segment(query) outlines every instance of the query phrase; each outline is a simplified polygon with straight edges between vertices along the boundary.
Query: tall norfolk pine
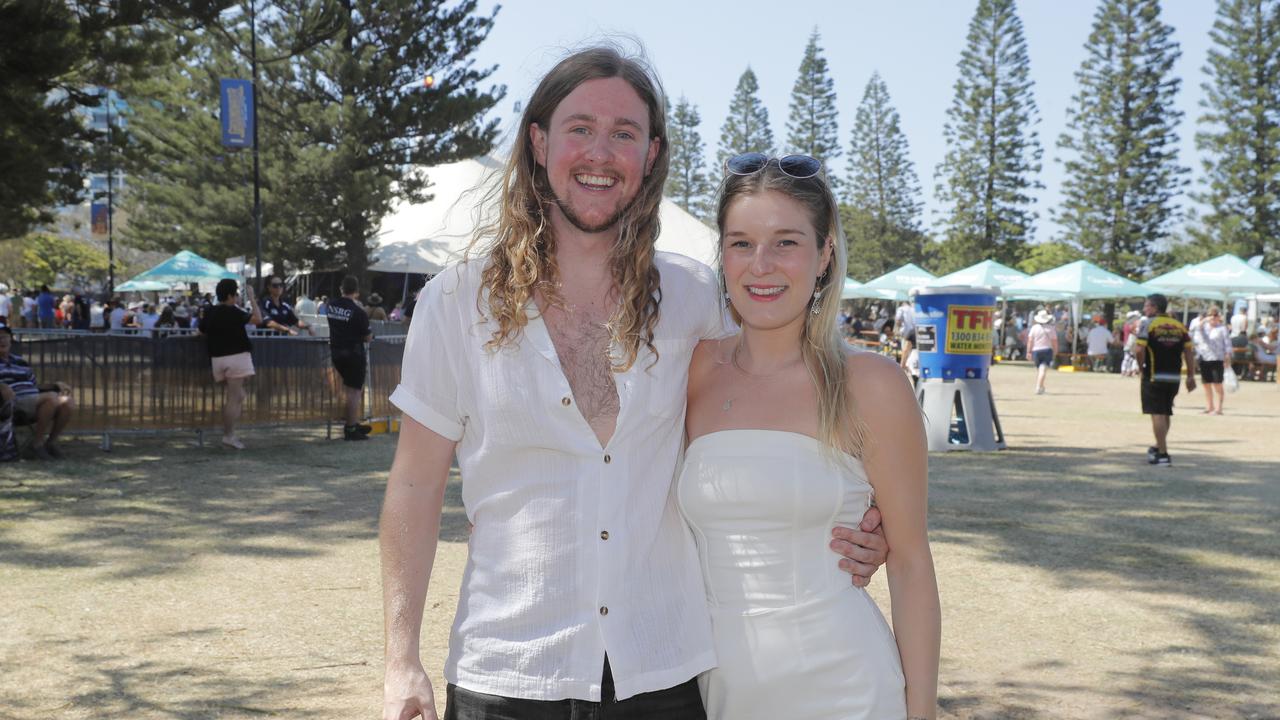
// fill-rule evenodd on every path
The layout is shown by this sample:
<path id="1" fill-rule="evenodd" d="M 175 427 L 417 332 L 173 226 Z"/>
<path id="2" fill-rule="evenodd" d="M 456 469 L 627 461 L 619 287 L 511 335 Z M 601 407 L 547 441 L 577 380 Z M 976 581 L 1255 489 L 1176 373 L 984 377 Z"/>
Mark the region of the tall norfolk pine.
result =
<path id="1" fill-rule="evenodd" d="M 1058 218 L 1064 229 L 1064 239 L 1083 248 L 1097 263 L 1122 274 L 1139 275 L 1147 266 L 1153 245 L 1167 236 L 1174 209 L 1172 202 L 1186 171 L 1177 164 L 1176 127 L 1182 115 L 1173 105 L 1181 81 L 1170 72 L 1181 51 L 1171 38 L 1172 28 L 1161 21 L 1158 0 L 1102 0 L 1095 14 L 1094 26 L 1086 44 L 1087 57 L 1076 74 L 1079 89 L 1068 112 L 1068 128 L 1057 144 L 1065 153 L 1064 203 Z"/>
<path id="2" fill-rule="evenodd" d="M 848 165 L 849 173 L 841 195 L 844 205 L 842 217 L 849 250 L 849 270 L 854 277 L 867 278 L 877 276 L 907 262 L 920 263 L 924 260 L 925 236 L 920 230 L 921 190 L 914 167 L 910 160 L 907 141 L 900 129 L 899 114 L 891 103 L 887 87 L 878 73 L 874 73 L 867 85 L 855 117 Z"/>
<path id="3" fill-rule="evenodd" d="M 372 239 L 395 200 L 421 201 L 429 195 L 428 178 L 416 169 L 488 152 L 496 135 L 496 121 L 483 121 L 484 114 L 503 96 L 504 87 L 481 88 L 493 69 L 475 66 L 474 54 L 492 27 L 493 16 L 476 13 L 476 0 L 448 3 L 443 0 L 274 0 L 258 3 L 260 87 L 259 124 L 265 179 L 263 226 L 264 252 L 268 258 L 312 262 L 321 267 L 346 267 L 358 275 L 368 267 Z M 140 145 L 156 148 L 137 160 L 137 224 L 129 229 L 141 242 L 162 248 L 175 242 L 174 224 L 217 228 L 208 241 L 216 251 L 239 246 L 241 254 L 252 253 L 252 239 L 242 231 L 248 200 L 235 212 L 235 196 L 247 197 L 244 182 L 245 153 L 238 158 L 217 147 L 218 134 L 207 118 L 218 106 L 218 77 L 246 77 L 247 13 L 243 11 L 214 32 L 193 35 L 185 64 L 166 68 L 184 95 L 176 98 L 163 87 L 139 88 L 137 105 L 156 100 L 167 122 L 137 123 Z M 182 194 L 174 191 L 194 178 L 200 191 Z M 432 88 L 421 87 L 420 80 L 430 73 L 436 78 Z M 234 43 L 242 51 L 232 54 L 226 48 Z"/>
<path id="4" fill-rule="evenodd" d="M 836 99 L 833 81 L 828 73 L 828 65 L 818 44 L 819 35 L 815 27 L 808 41 L 791 96 L 786 152 L 804 154 L 823 160 L 831 179 L 835 182 L 833 163 L 840 154 Z"/>
<path id="5" fill-rule="evenodd" d="M 1040 186 L 1037 180 L 1042 152 L 1034 125 L 1038 123 L 1038 111 L 1033 97 L 1026 44 L 1013 0 L 979 0 L 958 67 L 960 74 L 944 131 L 949 150 L 937 171 L 939 201 L 950 206 L 944 220 L 944 240 L 939 271 L 954 270 L 988 258 L 1014 266 L 1025 256 L 1035 217 L 1029 191 Z"/>
<path id="6" fill-rule="evenodd" d="M 774 154 L 774 142 L 767 109 L 758 97 L 759 87 L 755 73 L 748 67 L 739 80 L 726 118 L 722 126 L 716 164 L 721 167 L 725 160 L 735 155 L 747 152 L 761 152 L 770 155 Z"/>
<path id="7" fill-rule="evenodd" d="M 1213 42 L 1205 69 L 1210 79 L 1202 85 L 1206 97 L 1202 102 L 1205 111 L 1198 122 L 1206 128 L 1196 134 L 1196 146 L 1203 154 L 1206 186 L 1192 197 L 1210 207 L 1201 227 L 1191 228 L 1199 242 L 1215 246 L 1216 252 L 1230 252 L 1245 256 L 1280 252 L 1280 3 L 1275 0 L 1219 0 L 1216 20 L 1210 35 Z"/>
<path id="8" fill-rule="evenodd" d="M 715 188 L 714 182 L 706 171 L 704 157 L 704 144 L 698 131 L 701 120 L 697 107 L 689 102 L 685 97 L 681 97 L 671 112 L 668 122 L 668 139 L 670 146 L 670 168 L 664 193 L 686 211 L 705 220 L 712 212 L 712 198 Z"/>

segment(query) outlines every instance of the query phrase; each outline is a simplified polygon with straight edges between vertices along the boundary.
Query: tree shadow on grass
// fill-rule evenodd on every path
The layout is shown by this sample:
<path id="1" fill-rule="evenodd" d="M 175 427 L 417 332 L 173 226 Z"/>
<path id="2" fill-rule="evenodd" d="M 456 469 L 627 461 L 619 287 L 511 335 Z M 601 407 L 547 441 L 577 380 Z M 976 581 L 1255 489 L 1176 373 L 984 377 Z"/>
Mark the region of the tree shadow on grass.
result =
<path id="1" fill-rule="evenodd" d="M 263 677 L 260 673 L 226 668 L 212 663 L 198 664 L 171 663 L 123 655 L 97 654 L 76 654 L 62 681 L 68 695 L 47 698 L 47 704 L 38 705 L 28 698 L 6 697 L 0 720 L 37 717 L 71 716 L 125 718 L 166 718 L 176 720 L 231 719 L 298 716 L 296 710 L 282 703 L 283 698 L 334 696 L 339 685 L 323 677 Z"/>
<path id="2" fill-rule="evenodd" d="M 1091 691 L 1170 712 L 1229 717 L 1280 717 L 1275 695 L 1277 659 L 1274 644 L 1264 629 L 1280 625 L 1280 580 L 1273 571 L 1280 557 L 1280 463 L 1233 460 L 1225 453 L 1179 452 L 1172 467 L 1147 466 L 1141 451 L 1095 450 L 1042 445 L 1035 448 L 991 454 L 934 455 L 931 476 L 930 519 L 932 539 L 982 550 L 986 561 L 1047 570 L 1063 590 L 1094 582 L 1139 594 L 1153 611 L 1177 618 L 1199 637 L 1198 647 L 1136 653 L 1143 670 Z M 1197 670 L 1160 662 L 1165 652 L 1199 652 Z M 1219 715 L 1223 695 L 1233 697 L 1257 714 Z M 1234 609 L 1228 618 L 1199 600 L 1230 603 Z M 1188 600 L 1174 606 L 1169 597 Z"/>
<path id="3" fill-rule="evenodd" d="M 23 462 L 0 468 L 0 564 L 34 569 L 100 567 L 107 578 L 124 579 L 160 576 L 183 570 L 197 557 L 211 555 L 299 558 L 331 552 L 334 543 L 375 538 L 387 473 L 394 451 L 394 437 L 382 436 L 361 444 L 326 441 L 322 433 L 276 430 L 249 436 L 250 449 L 239 453 L 171 438 L 141 438 L 116 441 L 114 453 L 103 453 L 82 442 L 69 447 L 71 460 L 54 463 Z M 440 539 L 450 542 L 466 541 L 468 525 L 461 506 L 460 484 L 455 472 L 448 489 Z"/>

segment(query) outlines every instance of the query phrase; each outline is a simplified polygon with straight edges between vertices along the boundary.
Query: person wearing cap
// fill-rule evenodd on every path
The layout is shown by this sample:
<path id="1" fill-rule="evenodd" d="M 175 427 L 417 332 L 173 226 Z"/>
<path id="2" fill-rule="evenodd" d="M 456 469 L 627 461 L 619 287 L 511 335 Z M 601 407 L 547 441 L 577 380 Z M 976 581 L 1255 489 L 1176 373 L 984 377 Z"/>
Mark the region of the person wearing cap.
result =
<path id="1" fill-rule="evenodd" d="M 298 335 L 300 330 L 304 330 L 310 334 L 314 334 L 310 325 L 297 317 L 291 304 L 285 301 L 283 294 L 284 284 L 280 276 L 270 276 L 268 283 L 268 295 L 261 300 L 261 327 L 286 333 L 292 336 Z"/>
<path id="2" fill-rule="evenodd" d="M 253 310 L 247 311 L 240 307 L 238 285 L 234 279 L 221 279 L 216 286 L 217 304 L 206 309 L 198 325 L 199 332 L 206 337 L 215 382 L 225 382 L 222 446 L 240 450 L 245 446 L 235 433 L 235 425 L 240 416 L 245 395 L 244 382 L 255 373 L 251 353 L 252 347 L 245 328 L 247 324 L 256 325 L 262 321 L 258 304 L 254 302 L 251 285 L 245 285 L 246 303 Z"/>
<path id="3" fill-rule="evenodd" d="M 1037 369 L 1037 374 L 1035 388 L 1035 394 L 1040 395 L 1046 393 L 1045 384 L 1047 374 L 1059 349 L 1059 342 L 1054 316 L 1041 308 L 1033 318 L 1034 324 L 1028 332 L 1027 345 L 1029 353 Z"/>
<path id="4" fill-rule="evenodd" d="M 376 293 L 372 293 L 368 299 L 368 318 L 372 321 L 387 321 L 388 317 L 385 309 L 381 306 L 382 300 L 381 296 Z"/>
<path id="5" fill-rule="evenodd" d="M 37 384 L 35 373 L 25 359 L 12 353 L 13 333 L 9 327 L 3 325 L 0 329 L 0 388 L 0 403 L 6 404 L 12 401 L 15 411 L 35 420 L 34 439 L 31 451 L 39 460 L 51 460 L 63 458 L 63 454 L 55 442 L 70 420 L 75 404 L 70 385 L 59 381 L 46 386 Z"/>

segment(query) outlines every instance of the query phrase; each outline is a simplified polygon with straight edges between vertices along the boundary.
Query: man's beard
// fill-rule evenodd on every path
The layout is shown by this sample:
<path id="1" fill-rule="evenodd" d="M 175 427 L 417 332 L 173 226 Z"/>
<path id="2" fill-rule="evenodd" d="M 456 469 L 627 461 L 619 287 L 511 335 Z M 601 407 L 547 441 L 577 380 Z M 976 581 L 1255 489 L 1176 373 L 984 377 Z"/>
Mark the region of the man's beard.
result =
<path id="1" fill-rule="evenodd" d="M 596 225 L 588 225 L 572 210 L 568 203 L 559 198 L 552 188 L 551 192 L 554 201 L 568 221 L 579 231 L 590 234 L 595 234 L 603 232 L 615 226 L 627 214 L 640 198 L 642 191 L 638 191 L 632 199 L 616 211 L 605 221 Z"/>

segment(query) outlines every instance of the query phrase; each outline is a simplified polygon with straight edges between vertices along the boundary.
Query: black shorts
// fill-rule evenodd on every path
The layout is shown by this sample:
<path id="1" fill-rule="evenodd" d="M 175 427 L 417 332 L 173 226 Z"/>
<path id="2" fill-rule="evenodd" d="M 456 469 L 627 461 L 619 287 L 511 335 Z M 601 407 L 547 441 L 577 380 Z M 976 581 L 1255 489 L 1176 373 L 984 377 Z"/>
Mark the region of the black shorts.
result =
<path id="1" fill-rule="evenodd" d="M 1179 391 L 1179 384 L 1170 382 L 1158 382 L 1150 381 L 1144 378 L 1141 383 L 1141 395 L 1142 413 L 1150 415 L 1172 415 L 1174 399 Z"/>
<path id="2" fill-rule="evenodd" d="M 1224 361 L 1201 361 L 1199 364 L 1201 379 L 1204 384 L 1222 384 L 1224 381 Z"/>
<path id="3" fill-rule="evenodd" d="M 362 389 L 364 384 L 366 372 L 366 362 L 363 348 L 341 348 L 335 347 L 331 349 L 333 365 L 341 377 L 345 387 L 356 389 Z"/>

